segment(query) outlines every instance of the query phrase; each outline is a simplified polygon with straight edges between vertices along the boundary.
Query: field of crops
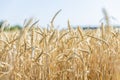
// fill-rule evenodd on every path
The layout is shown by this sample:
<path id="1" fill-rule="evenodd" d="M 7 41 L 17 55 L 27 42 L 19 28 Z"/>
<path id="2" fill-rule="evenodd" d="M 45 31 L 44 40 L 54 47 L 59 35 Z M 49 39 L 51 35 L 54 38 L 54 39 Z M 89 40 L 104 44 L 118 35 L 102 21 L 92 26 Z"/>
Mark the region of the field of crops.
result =
<path id="1" fill-rule="evenodd" d="M 10 31 L 4 32 L 6 31 L 1 30 L 0 35 L 0 80 L 120 80 L 120 32 L 117 30 L 112 29 L 112 27 L 101 24 L 100 28 L 93 30 L 84 30 L 80 27 L 79 26 L 75 29 L 72 28 L 68 21 L 68 29 L 64 30 L 58 30 L 53 28 L 55 27 L 52 26 L 48 28 L 44 28 L 36 27 L 36 23 L 37 22 L 33 23 L 30 21 L 28 21 L 22 30 L 18 31 Z"/>

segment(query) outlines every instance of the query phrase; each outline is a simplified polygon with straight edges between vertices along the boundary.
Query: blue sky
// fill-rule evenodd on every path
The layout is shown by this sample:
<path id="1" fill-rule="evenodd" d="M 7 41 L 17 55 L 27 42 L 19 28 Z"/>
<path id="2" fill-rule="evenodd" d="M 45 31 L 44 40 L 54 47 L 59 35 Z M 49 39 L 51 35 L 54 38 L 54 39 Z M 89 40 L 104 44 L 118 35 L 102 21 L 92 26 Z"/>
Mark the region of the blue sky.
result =
<path id="1" fill-rule="evenodd" d="M 0 0 L 0 20 L 8 20 L 9 23 L 14 24 L 18 24 L 22 25 L 25 19 L 29 19 L 30 17 L 34 17 L 40 20 L 39 22 L 41 26 L 48 26 L 46 25 L 50 23 L 50 21 L 56 12 L 60 9 L 62 9 L 62 10 L 55 20 L 55 24 L 56 26 L 59 25 L 60 27 L 67 26 L 67 20 L 69 19 L 71 24 L 74 25 L 98 25 L 100 24 L 99 20 L 103 17 L 102 10 L 102 8 L 106 8 L 110 16 L 114 16 L 118 21 L 113 21 L 118 24 L 119 24 L 120 16 L 120 9 L 119 11 L 120 5 L 120 0 Z"/>

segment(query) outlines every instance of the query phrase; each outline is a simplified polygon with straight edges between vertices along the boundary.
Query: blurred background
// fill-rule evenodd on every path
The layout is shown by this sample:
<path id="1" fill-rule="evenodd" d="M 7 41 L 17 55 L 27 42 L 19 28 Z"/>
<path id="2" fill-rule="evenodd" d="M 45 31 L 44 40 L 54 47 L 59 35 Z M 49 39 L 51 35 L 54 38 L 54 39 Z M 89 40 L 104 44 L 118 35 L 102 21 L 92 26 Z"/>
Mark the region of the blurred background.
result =
<path id="1" fill-rule="evenodd" d="M 39 20 L 39 24 L 43 27 L 47 27 L 48 24 L 50 24 L 50 22 L 55 13 L 59 10 L 62 9 L 62 10 L 57 16 L 54 23 L 56 27 L 63 28 L 67 27 L 67 23 L 68 19 L 69 19 L 72 26 L 76 26 L 79 25 L 84 27 L 85 26 L 99 26 L 102 22 L 104 23 L 103 7 L 106 10 L 110 18 L 111 24 L 114 25 L 120 25 L 120 9 L 119 11 L 120 5 L 120 0 L 1 0 L 0 3 L 0 21 L 6 21 L 12 25 L 14 25 L 23 26 L 24 20 L 33 17 Z"/>

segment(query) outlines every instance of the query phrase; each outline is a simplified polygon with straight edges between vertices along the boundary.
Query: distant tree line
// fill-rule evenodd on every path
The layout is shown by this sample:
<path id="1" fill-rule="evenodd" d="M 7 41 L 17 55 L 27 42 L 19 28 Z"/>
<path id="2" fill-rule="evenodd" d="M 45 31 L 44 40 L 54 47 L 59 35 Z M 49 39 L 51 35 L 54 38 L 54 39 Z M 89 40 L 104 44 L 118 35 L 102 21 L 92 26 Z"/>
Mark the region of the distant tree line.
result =
<path id="1" fill-rule="evenodd" d="M 17 30 L 21 30 L 23 28 L 19 25 L 10 25 L 8 26 L 7 26 L 3 29 L 6 31 L 12 31 Z M 82 26 L 83 31 L 84 30 L 91 29 L 98 29 L 100 27 L 94 26 Z M 1 28 L 4 23 L 4 21 L 0 21 L 0 30 Z M 114 24 L 113 28 L 120 28 L 120 26 L 118 25 L 115 26 Z M 76 29 L 76 27 L 72 27 L 75 29 Z"/>
<path id="2" fill-rule="evenodd" d="M 19 25 L 8 25 L 10 26 L 5 26 L 4 29 L 6 31 L 11 30 L 9 31 L 15 30 L 19 30 L 23 28 Z M 0 21 L 0 30 L 1 28 L 4 23 L 4 21 Z"/>

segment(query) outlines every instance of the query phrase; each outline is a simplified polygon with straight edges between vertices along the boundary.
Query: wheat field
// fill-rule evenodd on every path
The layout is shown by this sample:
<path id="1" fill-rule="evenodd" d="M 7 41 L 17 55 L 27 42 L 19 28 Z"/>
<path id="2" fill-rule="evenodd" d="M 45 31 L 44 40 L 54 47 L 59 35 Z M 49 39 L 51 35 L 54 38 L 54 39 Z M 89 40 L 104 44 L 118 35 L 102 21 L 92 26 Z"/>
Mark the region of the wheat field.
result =
<path id="1" fill-rule="evenodd" d="M 105 26 L 103 23 L 98 29 L 93 30 L 87 29 L 89 30 L 83 30 L 82 28 L 78 26 L 77 28 L 73 29 L 70 25 L 69 20 L 68 23 L 68 29 L 62 30 L 55 29 L 53 24 L 48 28 L 42 28 L 39 26 L 35 24 L 38 22 L 32 22 L 32 20 L 30 20 L 25 24 L 23 29 L 19 31 L 10 31 L 4 32 L 6 31 L 1 30 L 0 35 L 0 80 L 120 80 L 120 31 L 116 30 L 109 26 Z"/>

